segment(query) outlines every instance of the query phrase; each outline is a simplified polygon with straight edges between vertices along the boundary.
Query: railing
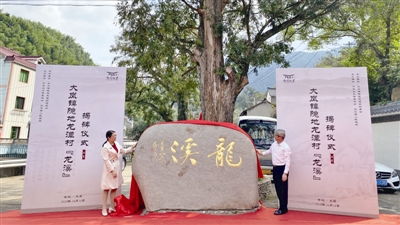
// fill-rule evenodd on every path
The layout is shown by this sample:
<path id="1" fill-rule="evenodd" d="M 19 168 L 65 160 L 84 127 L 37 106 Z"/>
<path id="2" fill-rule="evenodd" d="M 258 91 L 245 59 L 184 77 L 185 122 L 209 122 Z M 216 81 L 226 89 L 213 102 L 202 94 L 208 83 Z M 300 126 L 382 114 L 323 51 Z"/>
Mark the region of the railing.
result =
<path id="1" fill-rule="evenodd" d="M 3 161 L 5 159 L 22 158 L 26 158 L 27 154 L 27 150 L 28 140 L 26 139 L 0 139 L 0 157 Z"/>
<path id="2" fill-rule="evenodd" d="M 0 163 L 0 169 L 7 168 L 22 167 L 26 165 L 26 159 L 15 159 L 11 160 L 1 160 Z"/>
<path id="3" fill-rule="evenodd" d="M 0 139 L 0 159 L 2 160 L 19 158 L 24 159 L 27 155 L 28 139 L 10 139 L 6 138 L 8 139 Z M 133 143 L 134 142 L 128 140 L 124 140 L 124 144 L 123 144 L 125 148 L 130 148 Z M 129 162 L 131 159 L 131 154 L 126 154 L 126 158 Z"/>
<path id="4" fill-rule="evenodd" d="M 23 175 L 25 173 L 26 159 L 14 159 L 4 160 L 4 157 L 1 161 L 0 159 L 0 178 L 6 177 L 13 176 Z"/>
<path id="5" fill-rule="evenodd" d="M 126 149 L 130 148 L 134 143 L 134 141 L 128 139 L 124 139 L 123 143 L 123 147 Z M 127 154 L 124 156 L 125 158 L 128 162 L 132 161 L 132 157 L 134 153 L 133 154 L 131 153 L 132 154 Z"/>

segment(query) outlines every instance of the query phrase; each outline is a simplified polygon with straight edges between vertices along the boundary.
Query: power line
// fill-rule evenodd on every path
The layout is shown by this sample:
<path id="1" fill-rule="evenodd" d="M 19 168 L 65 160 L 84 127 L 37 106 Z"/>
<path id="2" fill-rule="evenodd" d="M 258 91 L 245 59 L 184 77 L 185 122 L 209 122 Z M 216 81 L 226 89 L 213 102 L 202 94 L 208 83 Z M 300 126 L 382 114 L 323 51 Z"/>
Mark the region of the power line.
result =
<path id="1" fill-rule="evenodd" d="M 119 2 L 123 0 L 58 0 L 57 2 L 88 2 L 100 2 L 104 1 L 115 2 Z M 46 2 L 44 1 L 50 2 L 54 2 L 54 0 L 1 0 L 1 2 Z"/>
<path id="2" fill-rule="evenodd" d="M 252 84 L 256 85 L 254 86 L 262 85 L 262 81 L 263 82 L 268 79 L 269 79 L 270 76 L 273 75 L 276 69 L 276 68 L 280 68 L 278 67 L 274 67 L 273 64 L 270 64 L 270 68 L 266 69 L 268 70 L 263 73 L 266 74 L 266 75 L 258 77 L 259 78 L 254 79 L 251 83 Z M 287 57 L 286 61 L 295 61 L 301 56 L 302 56 L 301 52 L 293 52 L 296 54 L 292 54 L 288 59 Z"/>
<path id="3" fill-rule="evenodd" d="M 271 65 L 273 64 L 271 64 L 268 69 L 268 66 L 266 71 L 262 71 L 264 72 L 262 73 L 267 75 L 260 76 L 254 79 L 251 83 L 261 83 L 259 82 L 263 81 L 269 76 L 273 73 L 275 68 Z M 257 74 L 256 76 L 258 76 Z M 258 75 L 258 72 L 257 73 Z"/>
<path id="4" fill-rule="evenodd" d="M 91 0 L 93 1 L 71 0 L 61 1 L 57 3 L 52 2 L 48 0 L 34 0 L 30 1 L 12 0 L 2 0 L 0 1 L 0 5 L 5 6 L 5 5 L 10 6 L 74 6 L 72 7 L 79 6 L 91 6 L 98 7 L 107 6 L 111 6 L 115 7 L 116 3 L 120 2 L 120 0 Z M 103 3 L 108 3 L 107 2 L 111 4 L 105 4 Z"/>
<path id="5" fill-rule="evenodd" d="M 249 84 L 257 88 L 263 89 L 267 83 L 265 83 L 263 82 L 267 80 L 270 79 L 271 75 L 274 75 L 275 73 L 274 69 L 276 68 L 271 68 L 271 71 L 266 73 L 267 74 L 262 77 L 257 79 L 250 83 Z"/>
<path id="6" fill-rule="evenodd" d="M 70 6 L 74 7 L 85 6 L 90 6 L 97 7 L 110 6 L 115 7 L 115 5 L 107 4 L 103 5 L 105 4 L 55 4 L 57 3 L 49 4 L 43 4 L 37 3 L 39 4 L 25 3 L 1 3 L 1 5 L 18 6 Z"/>
<path id="7" fill-rule="evenodd" d="M 317 50 L 315 53 L 314 51 L 314 54 L 309 60 L 306 64 L 305 67 L 307 67 L 312 61 L 316 56 L 318 54 Z"/>
<path id="8" fill-rule="evenodd" d="M 278 67 L 279 69 L 279 64 L 278 66 L 274 66 L 274 64 L 270 64 L 268 69 L 262 72 L 263 75 L 261 75 L 250 82 L 249 83 L 249 84 L 257 89 L 264 89 L 265 85 L 269 83 L 271 82 L 264 82 L 266 81 L 270 81 L 271 77 L 271 76 L 275 75 L 275 72 Z M 294 52 L 288 58 L 288 55 L 285 56 L 285 60 L 289 62 L 294 62 L 298 60 L 299 58 L 304 56 L 301 50 L 300 51 Z M 314 59 L 318 52 L 314 52 L 314 54 L 311 58 L 304 66 L 308 66 L 313 59 Z M 306 41 L 302 41 L 296 48 L 298 49 L 302 46 L 307 43 Z"/>
<path id="9" fill-rule="evenodd" d="M 262 82 L 269 80 L 271 76 L 271 75 L 275 75 L 275 70 L 280 67 L 274 67 L 273 64 L 270 64 L 270 68 L 267 69 L 267 71 L 264 71 L 264 75 L 254 79 L 251 83 L 248 84 L 255 86 L 256 87 L 264 86 L 263 85 L 265 84 Z M 300 51 L 296 52 L 292 52 L 294 53 L 289 57 L 287 59 L 285 55 L 285 57 L 287 62 L 293 62 L 297 60 L 298 58 L 303 56 Z M 299 48 L 308 42 L 305 41 L 302 41 L 296 48 Z M 312 58 L 306 65 L 308 65 L 313 58 L 314 58 L 316 53 L 314 53 L 314 55 Z"/>

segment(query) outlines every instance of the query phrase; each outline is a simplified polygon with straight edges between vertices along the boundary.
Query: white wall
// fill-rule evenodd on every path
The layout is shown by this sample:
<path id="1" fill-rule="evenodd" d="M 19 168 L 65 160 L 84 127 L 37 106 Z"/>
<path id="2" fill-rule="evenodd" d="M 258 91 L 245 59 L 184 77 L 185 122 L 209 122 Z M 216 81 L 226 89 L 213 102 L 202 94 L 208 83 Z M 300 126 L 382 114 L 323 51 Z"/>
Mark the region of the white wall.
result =
<path id="1" fill-rule="evenodd" d="M 28 135 L 28 124 L 30 120 L 32 104 L 34 88 L 35 80 L 35 71 L 18 65 L 14 63 L 11 69 L 11 73 L 6 99 L 5 106 L 4 119 L 3 126 L 1 134 L 1 138 L 10 138 L 11 132 L 11 127 L 14 126 L 21 127 L 19 139 L 26 139 Z M 15 109 L 15 104 L 17 96 L 25 98 L 24 110 Z M 28 83 L 24 83 L 19 81 L 20 73 L 21 69 L 29 71 Z"/>
<path id="2" fill-rule="evenodd" d="M 375 156 L 375 161 L 383 164 L 398 170 L 400 170 L 400 121 L 391 121 L 393 122 L 374 123 L 372 124 L 373 136 L 373 140 Z"/>

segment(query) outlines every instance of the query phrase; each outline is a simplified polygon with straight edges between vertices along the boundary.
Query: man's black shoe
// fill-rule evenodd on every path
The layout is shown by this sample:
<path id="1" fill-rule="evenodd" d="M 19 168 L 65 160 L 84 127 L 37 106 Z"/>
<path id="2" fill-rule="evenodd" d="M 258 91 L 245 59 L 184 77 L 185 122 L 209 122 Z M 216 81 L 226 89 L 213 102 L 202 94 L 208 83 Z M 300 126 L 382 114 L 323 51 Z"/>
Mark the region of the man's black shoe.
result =
<path id="1" fill-rule="evenodd" d="M 275 211 L 274 214 L 275 215 L 281 215 L 287 213 L 287 210 L 281 210 L 279 209 Z"/>

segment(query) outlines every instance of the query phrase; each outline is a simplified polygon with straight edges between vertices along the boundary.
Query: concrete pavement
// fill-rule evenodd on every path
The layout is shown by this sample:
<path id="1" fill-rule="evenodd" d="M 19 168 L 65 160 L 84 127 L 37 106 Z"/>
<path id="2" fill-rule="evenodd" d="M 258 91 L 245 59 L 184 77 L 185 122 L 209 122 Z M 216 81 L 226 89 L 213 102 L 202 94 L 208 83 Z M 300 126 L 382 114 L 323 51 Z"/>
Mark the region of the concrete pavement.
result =
<path id="1" fill-rule="evenodd" d="M 12 210 L 20 210 L 21 206 L 23 192 L 24 180 L 24 176 L 14 176 L 8 177 L 0 178 L 0 212 L 4 212 Z M 128 197 L 129 197 L 130 186 L 131 176 L 131 163 L 129 162 L 123 172 L 124 182 L 121 189 L 121 193 Z"/>
<path id="2" fill-rule="evenodd" d="M 19 210 L 21 206 L 22 195 L 23 191 L 24 181 L 24 176 L 14 176 L 10 177 L 0 178 L 0 212 L 4 212 L 12 210 Z M 389 214 L 400 214 L 400 191 L 393 194 L 389 193 L 378 193 L 379 203 L 379 209 L 380 213 Z M 129 161 L 123 173 L 124 181 L 121 192 L 126 196 L 129 197 L 131 174 L 131 164 Z M 267 198 L 264 204 L 268 207 L 276 208 L 278 204 L 274 187 L 271 193 Z"/>
<path id="3" fill-rule="evenodd" d="M 21 205 L 24 181 L 24 176 L 14 176 L 10 177 L 0 178 L 0 212 L 3 212 L 11 210 L 20 209 Z"/>

